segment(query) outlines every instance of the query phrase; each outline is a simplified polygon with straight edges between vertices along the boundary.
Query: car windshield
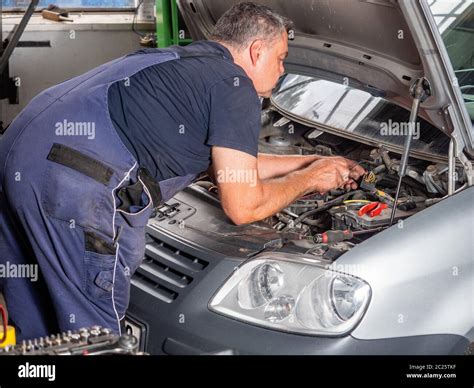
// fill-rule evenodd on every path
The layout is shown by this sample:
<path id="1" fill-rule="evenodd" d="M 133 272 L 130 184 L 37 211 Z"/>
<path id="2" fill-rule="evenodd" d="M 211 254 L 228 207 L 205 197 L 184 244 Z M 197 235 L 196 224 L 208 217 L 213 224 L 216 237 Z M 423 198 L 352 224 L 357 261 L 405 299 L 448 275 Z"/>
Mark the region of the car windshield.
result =
<path id="1" fill-rule="evenodd" d="M 281 81 L 272 96 L 272 101 L 277 108 L 315 124 L 325 125 L 336 131 L 348 133 L 380 143 L 395 146 L 398 150 L 403 148 L 410 112 L 378 96 L 383 92 L 368 89 L 364 90 L 348 85 L 348 80 L 341 77 L 339 82 L 336 78 L 311 77 L 302 75 L 288 74 Z M 450 139 L 438 129 L 420 117 L 412 143 L 412 150 L 432 155 L 445 157 Z"/>
<path id="2" fill-rule="evenodd" d="M 469 115 L 474 128 L 474 4 L 472 0 L 430 0 L 429 5 L 451 61 Z"/>

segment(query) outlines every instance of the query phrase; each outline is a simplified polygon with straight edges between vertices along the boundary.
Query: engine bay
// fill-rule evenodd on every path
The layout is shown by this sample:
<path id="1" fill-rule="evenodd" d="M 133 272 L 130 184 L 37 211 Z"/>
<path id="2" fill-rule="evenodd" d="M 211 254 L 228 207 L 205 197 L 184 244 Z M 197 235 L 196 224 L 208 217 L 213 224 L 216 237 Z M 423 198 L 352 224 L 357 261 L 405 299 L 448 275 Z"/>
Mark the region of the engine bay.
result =
<path id="1" fill-rule="evenodd" d="M 329 247 L 337 247 L 338 254 L 390 226 L 392 212 L 395 202 L 394 198 L 399 178 L 398 173 L 401 155 L 389 151 L 382 145 L 376 147 L 321 131 L 295 122 L 270 109 L 263 113 L 258 152 L 276 154 L 340 156 L 356 161 L 368 172 L 358 183 L 358 188 L 347 192 L 342 189 L 332 190 L 326 194 L 313 193 L 300 198 L 282 210 L 261 222 L 293 243 L 304 246 L 314 252 L 328 251 Z M 392 223 L 403 223 L 403 220 L 443 199 L 448 194 L 448 164 L 425 160 L 410 158 L 407 169 L 407 173 L 402 182 Z M 465 179 L 462 168 L 456 168 L 456 190 L 462 189 Z M 208 181 L 196 182 L 217 196 L 217 188 Z"/>

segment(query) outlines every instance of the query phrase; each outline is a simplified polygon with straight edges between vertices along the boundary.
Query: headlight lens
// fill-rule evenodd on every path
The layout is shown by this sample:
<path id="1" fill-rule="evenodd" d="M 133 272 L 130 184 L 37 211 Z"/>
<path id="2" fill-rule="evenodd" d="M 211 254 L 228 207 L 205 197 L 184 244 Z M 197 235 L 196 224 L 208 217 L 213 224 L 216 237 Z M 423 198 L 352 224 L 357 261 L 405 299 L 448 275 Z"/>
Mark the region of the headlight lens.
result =
<path id="1" fill-rule="evenodd" d="M 274 329 L 306 334 L 339 335 L 345 334 L 354 328 L 360 320 L 368 305 L 371 293 L 370 286 L 364 281 L 356 277 L 326 269 L 320 261 L 312 257 L 275 253 L 255 257 L 237 269 L 211 300 L 209 309 L 240 320 Z"/>
<path id="2" fill-rule="evenodd" d="M 292 314 L 295 304 L 294 298 L 290 295 L 282 295 L 272 300 L 265 308 L 264 315 L 265 319 L 271 322 L 278 322 L 283 320 Z"/>
<path id="3" fill-rule="evenodd" d="M 279 265 L 275 263 L 264 263 L 254 268 L 249 275 L 239 283 L 238 290 L 238 301 L 240 306 L 245 309 L 250 309 L 262 306 L 264 304 L 272 300 L 277 292 L 283 285 L 283 273 Z"/>
<path id="4" fill-rule="evenodd" d="M 364 298 L 366 294 L 365 288 L 369 286 L 367 285 L 353 280 L 353 279 L 346 276 L 336 276 L 332 282 L 332 298 L 336 312 L 341 319 L 345 321 L 351 318 L 359 309 L 364 302 Z"/>

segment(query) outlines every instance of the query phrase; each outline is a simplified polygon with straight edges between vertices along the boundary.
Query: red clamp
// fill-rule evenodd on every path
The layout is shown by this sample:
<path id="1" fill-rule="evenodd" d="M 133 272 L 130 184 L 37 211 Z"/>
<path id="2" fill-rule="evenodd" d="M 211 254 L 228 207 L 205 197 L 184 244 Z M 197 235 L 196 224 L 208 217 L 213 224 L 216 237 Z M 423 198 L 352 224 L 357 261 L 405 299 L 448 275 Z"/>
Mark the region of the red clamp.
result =
<path id="1" fill-rule="evenodd" d="M 366 214 L 372 218 L 380 214 L 384 209 L 388 208 L 388 206 L 386 203 L 376 202 L 372 202 L 366 205 L 364 205 L 358 212 L 358 216 L 362 216 Z"/>

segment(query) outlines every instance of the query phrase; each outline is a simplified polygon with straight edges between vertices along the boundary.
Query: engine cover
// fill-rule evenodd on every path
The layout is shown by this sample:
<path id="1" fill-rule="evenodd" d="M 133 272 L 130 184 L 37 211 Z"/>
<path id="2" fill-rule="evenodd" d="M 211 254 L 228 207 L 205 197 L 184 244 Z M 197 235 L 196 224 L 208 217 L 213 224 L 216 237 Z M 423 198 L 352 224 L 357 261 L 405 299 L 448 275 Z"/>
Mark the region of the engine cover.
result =
<path id="1" fill-rule="evenodd" d="M 385 208 L 379 215 L 372 217 L 366 214 L 360 216 L 358 213 L 358 209 L 350 209 L 345 206 L 333 207 L 329 212 L 332 217 L 332 230 L 341 230 L 345 229 L 358 230 L 370 229 L 388 225 L 391 217 L 392 208 Z M 410 216 L 420 209 L 415 209 L 408 211 L 397 209 L 394 218 L 394 223 Z"/>

